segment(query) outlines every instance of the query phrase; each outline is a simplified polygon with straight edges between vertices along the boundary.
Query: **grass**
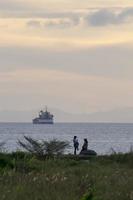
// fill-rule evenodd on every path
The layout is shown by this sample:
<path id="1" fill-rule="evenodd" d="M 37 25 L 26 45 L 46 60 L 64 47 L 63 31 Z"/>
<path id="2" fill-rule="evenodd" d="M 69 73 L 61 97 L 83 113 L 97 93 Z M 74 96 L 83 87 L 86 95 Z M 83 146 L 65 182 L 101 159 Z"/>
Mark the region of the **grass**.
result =
<path id="1" fill-rule="evenodd" d="M 66 156 L 43 159 L 37 158 L 29 153 L 19 152 L 9 154 L 3 153 L 0 154 L 0 199 L 3 200 L 133 200 L 133 153 L 123 154 L 116 154 L 109 156 L 103 156 L 93 157 L 86 160 L 81 160 L 77 157 L 72 157 Z"/>

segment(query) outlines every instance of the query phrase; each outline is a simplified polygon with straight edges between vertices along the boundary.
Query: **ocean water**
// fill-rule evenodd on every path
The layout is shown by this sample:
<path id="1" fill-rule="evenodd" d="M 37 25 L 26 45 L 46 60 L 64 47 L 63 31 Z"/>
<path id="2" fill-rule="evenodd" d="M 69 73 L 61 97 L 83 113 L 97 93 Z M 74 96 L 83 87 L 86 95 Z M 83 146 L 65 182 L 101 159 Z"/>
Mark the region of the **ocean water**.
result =
<path id="1" fill-rule="evenodd" d="M 112 149 L 117 152 L 129 152 L 130 150 L 133 146 L 133 124 L 128 124 L 106 123 L 56 123 L 53 125 L 35 125 L 28 123 L 0 123 L 0 142 L 6 142 L 5 146 L 7 151 L 15 151 L 15 150 L 20 148 L 17 142 L 19 140 L 23 140 L 24 135 L 29 136 L 30 136 L 36 139 L 41 140 L 41 139 L 46 140 L 54 139 L 65 140 L 69 141 L 71 146 L 73 145 L 72 141 L 74 135 L 78 136 L 79 141 L 80 145 L 80 150 L 81 148 L 83 143 L 83 139 L 87 137 L 89 144 L 89 149 L 93 149 L 94 150 L 99 154 L 110 154 L 112 151 Z M 69 152 L 73 152 L 73 147 L 69 148 Z"/>

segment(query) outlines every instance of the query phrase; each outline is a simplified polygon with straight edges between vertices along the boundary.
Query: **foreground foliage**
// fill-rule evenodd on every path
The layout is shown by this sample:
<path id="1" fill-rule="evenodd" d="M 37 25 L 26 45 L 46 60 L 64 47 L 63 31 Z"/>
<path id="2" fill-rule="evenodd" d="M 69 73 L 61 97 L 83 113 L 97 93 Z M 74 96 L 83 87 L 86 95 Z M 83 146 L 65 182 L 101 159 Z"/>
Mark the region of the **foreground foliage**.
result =
<path id="1" fill-rule="evenodd" d="M 48 156 L 63 154 L 66 149 L 69 148 L 69 143 L 66 141 L 60 141 L 56 139 L 55 139 L 48 141 L 43 141 L 45 140 L 39 141 L 30 137 L 24 136 L 25 141 L 20 141 L 19 139 L 18 143 L 20 146 L 21 147 L 25 150 L 33 155 L 34 155 L 41 158 Z"/>
<path id="2" fill-rule="evenodd" d="M 42 159 L 38 158 L 32 154 L 21 152 L 17 152 L 10 154 L 0 153 L 0 199 L 3 200 L 133 200 L 133 154 L 131 153 L 123 155 L 122 154 L 107 156 L 101 156 L 93 158 L 93 157 L 86 160 L 82 160 L 78 157 L 66 156 Z"/>

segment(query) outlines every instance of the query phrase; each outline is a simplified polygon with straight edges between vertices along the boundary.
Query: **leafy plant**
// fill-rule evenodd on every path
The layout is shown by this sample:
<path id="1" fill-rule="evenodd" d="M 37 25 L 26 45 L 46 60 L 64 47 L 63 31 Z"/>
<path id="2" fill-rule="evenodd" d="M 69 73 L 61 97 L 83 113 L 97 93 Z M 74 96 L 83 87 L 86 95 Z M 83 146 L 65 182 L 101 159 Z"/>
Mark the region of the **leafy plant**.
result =
<path id="1" fill-rule="evenodd" d="M 5 142 L 0 142 L 0 152 L 2 152 L 6 149 L 5 148 L 4 145 L 5 147 Z"/>
<path id="2" fill-rule="evenodd" d="M 23 142 L 19 140 L 18 143 L 22 148 L 33 154 L 35 154 L 39 156 L 43 156 L 44 155 L 44 151 L 43 144 L 40 142 L 30 137 L 24 136 L 24 138 L 26 141 L 27 142 Z"/>
<path id="3" fill-rule="evenodd" d="M 50 141 L 43 141 L 43 147 L 45 151 L 46 154 L 51 155 L 63 154 L 67 147 L 68 148 L 69 147 L 69 143 L 65 141 L 59 141 L 55 139 L 54 139 Z"/>
<path id="4" fill-rule="evenodd" d="M 93 196 L 92 192 L 90 192 L 86 194 L 85 193 L 81 200 L 93 200 Z"/>
<path id="5" fill-rule="evenodd" d="M 30 137 L 24 136 L 25 142 L 23 142 L 19 140 L 18 143 L 21 147 L 31 153 L 40 157 L 42 157 L 46 155 L 55 155 L 64 153 L 65 149 L 69 147 L 69 143 L 65 141 L 59 141 L 55 139 L 54 139 L 50 141 L 46 141 L 42 140 L 43 141 L 38 141 Z"/>

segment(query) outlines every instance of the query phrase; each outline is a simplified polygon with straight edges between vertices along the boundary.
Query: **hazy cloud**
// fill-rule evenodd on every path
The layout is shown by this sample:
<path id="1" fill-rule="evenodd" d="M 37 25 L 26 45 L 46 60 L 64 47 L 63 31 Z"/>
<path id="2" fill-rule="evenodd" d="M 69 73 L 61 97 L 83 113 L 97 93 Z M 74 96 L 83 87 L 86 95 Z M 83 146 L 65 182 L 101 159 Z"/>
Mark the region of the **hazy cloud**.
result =
<path id="1" fill-rule="evenodd" d="M 1 47 L 0 50 L 0 58 L 1 62 L 0 71 L 7 70 L 9 71 L 20 68 L 28 68 L 32 69 L 39 68 L 43 68 L 51 70 L 56 70 L 71 71 L 82 74 L 87 74 L 101 76 L 105 76 L 119 78 L 132 78 L 133 69 L 132 67 L 133 47 L 127 47 L 123 45 L 113 46 L 95 48 L 83 50 L 67 51 L 60 51 L 48 50 L 44 48 L 33 48 Z"/>
<path id="2" fill-rule="evenodd" d="M 73 17 L 75 18 L 57 18 L 49 19 L 45 19 L 38 21 L 40 20 L 31 20 L 27 22 L 27 26 L 29 27 L 36 28 L 42 28 L 46 27 L 51 28 L 67 28 L 71 27 L 76 26 L 79 24 L 80 20 L 78 17 Z"/>
<path id="3" fill-rule="evenodd" d="M 68 28 L 74 25 L 72 21 L 73 20 L 65 19 L 60 19 L 58 20 L 49 20 L 44 23 L 45 28 L 46 27 L 53 28 Z"/>
<path id="4" fill-rule="evenodd" d="M 45 13 L 45 12 L 40 15 L 38 14 L 41 18 L 42 17 L 45 21 L 42 22 L 42 27 L 55 28 L 66 28 L 79 25 L 80 23 L 80 19 L 83 19 L 83 21 L 87 22 L 87 25 L 92 27 L 99 26 L 116 25 L 126 23 L 131 23 L 133 18 L 133 8 L 115 9 L 117 8 L 113 9 L 107 8 L 109 9 L 100 9 L 93 11 L 90 9 L 87 16 L 84 11 L 84 13 L 63 12 L 61 13 Z M 39 21 L 33 22 L 35 23 L 29 21 L 27 24 L 28 26 L 32 26 L 32 24 L 35 28 L 39 28 L 40 26 L 40 25 Z"/>
<path id="5" fill-rule="evenodd" d="M 23 1 L 17 2 L 19 1 L 11 0 L 12 1 L 7 0 L 3 1 L 4 0 L 0 1 L 0 11 L 1 9 L 0 16 L 2 18 L 30 18 L 35 19 L 39 18 L 43 19 L 47 19 L 47 21 L 44 25 L 51 28 L 54 27 L 59 28 L 63 28 L 75 26 L 79 24 L 81 18 L 90 26 L 98 26 L 115 25 L 124 23 L 128 22 L 132 22 L 133 16 L 133 7 L 129 8 L 122 8 L 118 7 L 112 8 L 114 7 L 106 8 L 101 8 L 95 7 L 97 8 L 89 8 L 88 11 L 88 15 L 87 13 L 87 9 L 83 9 L 82 11 L 71 9 L 72 10 L 60 11 L 50 11 L 46 9 L 42 8 L 40 8 L 36 9 L 28 4 L 23 3 Z M 39 28 L 40 25 L 36 23 L 30 23 L 29 21 L 28 26 Z"/>
<path id="6" fill-rule="evenodd" d="M 27 26 L 33 28 L 40 28 L 41 26 L 41 25 L 40 21 L 35 20 L 31 20 L 27 22 Z"/>
<path id="7" fill-rule="evenodd" d="M 133 14 L 133 7 L 127 8 L 123 7 L 111 7 L 114 5 L 119 5 L 123 0 L 119 0 L 119 3 L 115 3 L 115 0 L 88 0 L 84 1 L 78 0 L 43 0 L 0 0 L 0 90 L 1 108 L 20 108 L 25 109 L 42 105 L 44 101 L 53 106 L 61 107 L 66 110 L 76 111 L 78 110 L 82 111 L 103 109 L 126 105 L 133 105 L 133 94 L 132 90 L 133 84 L 132 78 L 133 70 L 133 43 L 132 36 L 133 28 L 132 24 Z M 126 0 L 124 5 L 128 5 Z"/>
<path id="8" fill-rule="evenodd" d="M 72 18 L 76 21 L 80 14 L 81 13 L 76 12 L 72 10 L 64 11 L 49 11 L 46 9 L 30 9 L 32 8 L 21 9 L 21 13 L 20 10 L 16 9 L 17 10 L 12 10 L 8 9 L 8 8 L 7 6 L 7 10 L 4 10 L 0 8 L 1 11 L 0 16 L 2 18 L 44 18 L 48 19 L 59 18 Z"/>
<path id="9" fill-rule="evenodd" d="M 119 20 L 122 21 L 127 19 L 133 17 L 133 8 L 127 8 L 129 9 L 124 9 L 118 16 Z"/>
<path id="10" fill-rule="evenodd" d="M 88 25 L 95 26 L 104 26 L 113 24 L 114 25 L 123 23 L 128 22 L 132 22 L 131 19 L 133 19 L 133 8 L 129 8 L 131 9 L 124 9 L 119 12 L 117 11 L 116 13 L 116 10 L 112 11 L 111 9 L 101 9 L 97 11 L 91 13 L 91 14 L 89 13 L 87 17 L 84 19 L 87 21 Z"/>
<path id="11" fill-rule="evenodd" d="M 108 10 L 103 10 L 105 9 L 97 11 L 92 14 L 87 16 L 87 20 L 89 25 L 96 26 L 102 26 L 110 24 L 112 24 L 116 23 L 116 15 L 112 12 Z"/>
<path id="12" fill-rule="evenodd" d="M 8 12 L 10 11 L 13 12 L 11 11 L 21 10 L 25 10 L 23 9 L 27 10 L 28 6 L 27 6 L 22 2 L 24 1 L 19 1 L 19 2 L 15 0 L 0 0 L 0 10 L 5 12 L 8 11 Z"/>

